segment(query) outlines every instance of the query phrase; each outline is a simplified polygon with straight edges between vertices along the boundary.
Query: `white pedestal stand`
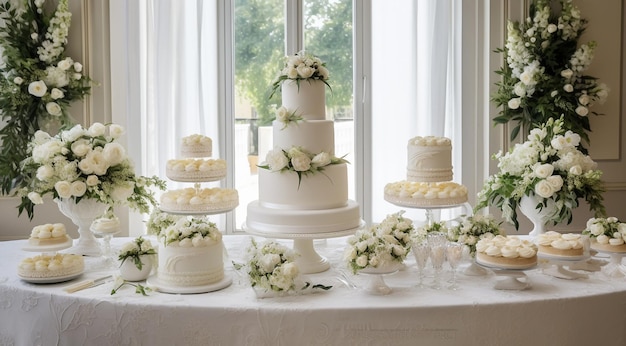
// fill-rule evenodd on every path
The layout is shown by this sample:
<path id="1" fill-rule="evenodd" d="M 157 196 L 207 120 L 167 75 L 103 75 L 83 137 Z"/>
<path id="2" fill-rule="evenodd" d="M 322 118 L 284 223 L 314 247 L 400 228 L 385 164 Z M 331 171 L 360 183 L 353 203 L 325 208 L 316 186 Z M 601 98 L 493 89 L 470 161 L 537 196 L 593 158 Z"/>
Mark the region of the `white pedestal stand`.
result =
<path id="1" fill-rule="evenodd" d="M 601 269 L 602 273 L 611 278 L 622 278 L 626 277 L 626 267 L 622 265 L 622 258 L 626 257 L 626 253 L 616 252 L 602 251 L 598 250 L 598 252 L 606 254 L 610 256 L 609 264 L 607 264 Z"/>
<path id="2" fill-rule="evenodd" d="M 267 238 L 282 239 L 290 239 L 294 240 L 293 249 L 299 255 L 296 260 L 300 272 L 304 274 L 310 274 L 324 272 L 330 268 L 330 264 L 328 260 L 317 253 L 312 240 L 319 239 L 325 239 L 353 235 L 356 231 L 365 227 L 365 222 L 361 221 L 359 227 L 342 231 L 322 233 L 281 233 L 266 231 L 261 231 L 249 228 L 245 223 L 242 227 L 246 233 Z"/>
<path id="3" fill-rule="evenodd" d="M 566 269 L 565 266 L 568 266 L 570 270 L 572 264 L 584 262 L 588 260 L 590 256 L 589 255 L 576 257 L 572 258 L 566 258 L 546 255 L 542 254 L 537 254 L 541 259 L 546 261 L 549 266 L 541 271 L 547 275 L 562 279 L 572 280 L 577 279 L 588 279 L 588 274 L 579 273 Z"/>

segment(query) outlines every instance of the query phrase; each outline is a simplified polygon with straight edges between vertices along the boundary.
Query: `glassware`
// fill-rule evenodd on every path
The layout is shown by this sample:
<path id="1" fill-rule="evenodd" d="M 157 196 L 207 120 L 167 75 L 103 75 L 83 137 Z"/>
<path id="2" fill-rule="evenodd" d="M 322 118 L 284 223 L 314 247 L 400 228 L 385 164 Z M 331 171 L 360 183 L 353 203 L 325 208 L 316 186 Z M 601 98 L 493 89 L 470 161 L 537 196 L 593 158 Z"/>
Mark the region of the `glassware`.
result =
<path id="1" fill-rule="evenodd" d="M 424 287 L 423 281 L 424 277 L 425 268 L 430 254 L 430 247 L 426 241 L 422 241 L 420 242 L 413 242 L 411 249 L 416 261 L 417 266 L 418 270 L 419 280 L 417 287 Z"/>
<path id="2" fill-rule="evenodd" d="M 447 240 L 446 235 L 440 232 L 432 232 L 427 235 L 427 241 L 430 247 L 430 255 L 431 263 L 433 267 L 434 271 L 434 278 L 432 288 L 437 289 L 441 289 L 441 273 L 445 259 L 445 248 Z"/>
<path id="3" fill-rule="evenodd" d="M 452 290 L 455 290 L 459 288 L 456 278 L 456 271 L 459 264 L 462 258 L 464 245 L 460 243 L 454 242 L 449 242 L 446 246 L 446 257 L 447 261 L 451 268 L 452 274 L 451 282 L 448 288 Z"/>

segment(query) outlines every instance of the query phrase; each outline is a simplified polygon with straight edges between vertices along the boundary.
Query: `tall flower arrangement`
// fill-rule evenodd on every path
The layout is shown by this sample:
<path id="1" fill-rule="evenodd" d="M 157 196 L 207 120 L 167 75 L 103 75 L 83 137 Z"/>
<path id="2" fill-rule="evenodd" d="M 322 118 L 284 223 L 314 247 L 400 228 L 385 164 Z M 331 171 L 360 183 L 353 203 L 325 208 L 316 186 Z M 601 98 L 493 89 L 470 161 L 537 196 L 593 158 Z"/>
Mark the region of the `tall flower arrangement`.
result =
<path id="1" fill-rule="evenodd" d="M 67 110 L 72 102 L 83 99 L 90 91 L 91 79 L 83 73 L 83 66 L 78 62 L 64 55 L 71 19 L 71 14 L 68 9 L 68 0 L 60 0 L 52 14 L 45 11 L 45 0 L 33 0 L 13 1 L 3 0 L 0 4 L 0 18 L 3 23 L 0 27 L 0 47 L 2 47 L 3 63 L 0 67 L 0 102 L 1 118 L 5 125 L 0 131 L 2 146 L 0 158 L 0 187 L 2 193 L 7 194 L 17 185 L 22 177 L 19 164 L 27 155 L 27 146 L 37 130 L 48 123 L 58 124 L 63 128 L 71 126 L 72 122 Z"/>
<path id="2" fill-rule="evenodd" d="M 580 135 L 584 142 L 589 142 L 587 131 L 591 131 L 589 122 L 590 106 L 595 102 L 604 102 L 608 93 L 607 86 L 598 82 L 596 78 L 584 74 L 594 58 L 594 50 L 597 44 L 593 41 L 579 45 L 579 40 L 587 25 L 587 20 L 583 19 L 579 10 L 570 0 L 561 0 L 558 14 L 550 5 L 550 0 L 534 0 L 530 7 L 530 16 L 523 22 L 509 22 L 507 40 L 504 48 L 496 50 L 504 55 L 505 64 L 496 72 L 502 76 L 501 82 L 497 83 L 498 90 L 491 98 L 500 109 L 499 115 L 493 119 L 496 124 L 504 124 L 512 121 L 517 123 L 511 133 L 511 140 L 515 139 L 523 126 L 529 129 L 540 126 L 549 119 L 563 115 L 563 127 Z"/>
<path id="3" fill-rule="evenodd" d="M 585 199 L 596 216 L 604 216 L 603 196 L 604 188 L 600 179 L 603 172 L 596 169 L 597 165 L 590 157 L 579 150 L 580 136 L 567 128 L 563 117 L 556 120 L 548 119 L 547 123 L 530 131 L 526 142 L 517 145 L 507 154 L 500 152 L 493 157 L 498 160 L 500 172 L 488 178 L 478 196 L 478 202 L 474 210 L 479 210 L 490 205 L 499 207 L 505 220 L 518 228 L 517 207 L 524 196 L 540 196 L 542 201 L 536 208 L 545 208 L 548 198 L 555 202 L 556 211 L 549 220 L 554 224 L 572 220 L 572 209 L 578 207 L 578 199 Z"/>
<path id="4" fill-rule="evenodd" d="M 299 86 L 302 81 L 319 80 L 326 84 L 330 88 L 328 83 L 329 73 L 325 63 L 319 58 L 304 51 L 301 51 L 291 56 L 286 56 L 284 59 L 283 66 L 279 73 L 272 83 L 270 98 L 277 92 L 281 85 L 286 80 L 294 80 Z"/>

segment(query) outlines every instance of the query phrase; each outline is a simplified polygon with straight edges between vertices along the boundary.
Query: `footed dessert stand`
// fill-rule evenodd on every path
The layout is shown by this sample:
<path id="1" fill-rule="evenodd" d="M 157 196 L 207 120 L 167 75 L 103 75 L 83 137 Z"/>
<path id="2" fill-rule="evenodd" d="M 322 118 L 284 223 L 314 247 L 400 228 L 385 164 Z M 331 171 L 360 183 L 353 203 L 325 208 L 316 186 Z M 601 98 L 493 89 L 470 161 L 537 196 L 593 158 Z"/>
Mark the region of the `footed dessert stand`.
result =
<path id="1" fill-rule="evenodd" d="M 306 274 L 310 274 L 324 272 L 330 268 L 330 262 L 325 258 L 319 255 L 316 251 L 312 240 L 321 239 L 336 238 L 354 234 L 356 231 L 365 227 L 365 222 L 361 220 L 359 227 L 351 229 L 334 232 L 320 233 L 284 233 L 260 231 L 250 228 L 245 224 L 241 227 L 245 232 L 249 234 L 260 236 L 267 238 L 282 239 L 293 239 L 293 250 L 299 255 L 296 262 L 301 273 Z"/>
<path id="2" fill-rule="evenodd" d="M 596 250 L 600 253 L 608 255 L 610 259 L 608 264 L 604 265 L 601 270 L 603 274 L 611 278 L 622 278 L 626 277 L 626 267 L 622 263 L 623 258 L 626 257 L 626 253 L 622 252 L 612 252 L 608 251 Z"/>
<path id="3" fill-rule="evenodd" d="M 492 271 L 496 276 L 500 277 L 494 285 L 494 289 L 501 290 L 523 290 L 527 289 L 531 287 L 530 281 L 525 273 L 526 270 L 534 269 L 534 266 L 532 267 L 521 269 L 512 269 L 489 266 L 477 263 L 477 265 L 485 268 Z"/>
<path id="4" fill-rule="evenodd" d="M 378 268 L 365 268 L 358 273 L 368 275 L 370 279 L 366 287 L 364 288 L 366 293 L 373 295 L 388 295 L 393 291 L 391 287 L 388 286 L 384 280 L 384 276 L 393 274 L 398 272 L 400 266 L 388 266 L 390 267 Z"/>
<path id="5" fill-rule="evenodd" d="M 584 279 L 588 278 L 588 274 L 579 273 L 566 269 L 565 266 L 567 266 L 571 269 L 571 265 L 576 263 L 583 262 L 587 261 L 590 257 L 589 255 L 585 255 L 574 257 L 551 256 L 541 253 L 537 255 L 541 259 L 545 260 L 550 266 L 542 270 L 543 273 L 557 278 L 571 280 L 583 278 Z"/>

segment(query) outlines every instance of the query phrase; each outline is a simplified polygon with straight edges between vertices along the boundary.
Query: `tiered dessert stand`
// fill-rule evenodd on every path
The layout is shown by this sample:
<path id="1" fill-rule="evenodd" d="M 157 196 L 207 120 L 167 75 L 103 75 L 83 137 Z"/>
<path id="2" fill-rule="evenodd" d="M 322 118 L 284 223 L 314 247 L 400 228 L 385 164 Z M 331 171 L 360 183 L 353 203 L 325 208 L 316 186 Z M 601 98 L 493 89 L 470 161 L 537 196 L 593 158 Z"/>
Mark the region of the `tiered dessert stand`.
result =
<path id="1" fill-rule="evenodd" d="M 67 235 L 67 241 L 63 243 L 51 245 L 36 246 L 28 245 L 22 247 L 22 250 L 30 252 L 37 252 L 43 255 L 53 255 L 62 250 L 70 248 L 73 244 L 73 240 Z M 83 274 L 83 270 L 79 272 L 74 274 L 52 277 L 37 278 L 33 277 L 27 277 L 19 276 L 21 280 L 31 283 L 42 283 L 40 284 L 49 283 L 58 283 L 68 281 L 78 277 Z"/>
<path id="2" fill-rule="evenodd" d="M 247 233 L 267 238 L 282 239 L 289 239 L 293 240 L 293 251 L 300 255 L 295 260 L 301 273 L 310 274 L 324 272 L 330 268 L 330 262 L 324 257 L 318 254 L 314 246 L 313 241 L 317 239 L 324 239 L 341 237 L 354 234 L 356 231 L 365 227 L 365 222 L 362 220 L 357 228 L 324 233 L 282 233 L 267 231 L 261 231 L 250 228 L 244 223 L 243 230 Z"/>

